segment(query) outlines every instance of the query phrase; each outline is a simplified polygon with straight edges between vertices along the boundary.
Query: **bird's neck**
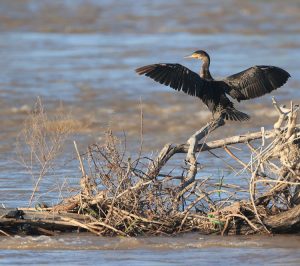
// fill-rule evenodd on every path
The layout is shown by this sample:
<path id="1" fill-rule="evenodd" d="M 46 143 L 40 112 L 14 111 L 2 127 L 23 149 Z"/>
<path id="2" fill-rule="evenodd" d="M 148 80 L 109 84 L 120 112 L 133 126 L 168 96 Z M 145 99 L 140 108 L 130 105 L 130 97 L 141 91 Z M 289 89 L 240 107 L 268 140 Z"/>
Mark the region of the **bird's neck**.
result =
<path id="1" fill-rule="evenodd" d="M 213 79 L 211 75 L 209 70 L 210 62 L 209 58 L 204 58 L 203 61 L 200 72 L 200 77 L 204 79 L 212 80 Z"/>

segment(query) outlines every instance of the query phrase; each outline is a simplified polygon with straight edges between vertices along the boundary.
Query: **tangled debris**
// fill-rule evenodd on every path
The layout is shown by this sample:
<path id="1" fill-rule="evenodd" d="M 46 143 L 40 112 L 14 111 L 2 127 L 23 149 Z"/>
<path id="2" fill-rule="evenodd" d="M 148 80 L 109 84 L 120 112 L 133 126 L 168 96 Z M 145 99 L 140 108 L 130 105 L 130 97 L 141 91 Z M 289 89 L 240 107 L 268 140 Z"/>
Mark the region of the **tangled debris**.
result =
<path id="1" fill-rule="evenodd" d="M 290 108 L 279 107 L 273 98 L 273 104 L 278 112 L 279 117 L 272 130 L 256 132 L 209 142 L 201 142 L 211 132 L 225 124 L 221 118 L 210 122 L 190 137 L 186 144 L 166 144 L 155 160 L 140 156 L 136 161 L 127 156 L 126 151 L 120 140 L 113 136 L 112 132 L 107 132 L 105 144 L 92 144 L 85 155 L 85 165 L 75 143 L 81 170 L 81 192 L 53 207 L 42 206 L 37 208 L 0 209 L 0 229 L 3 234 L 19 233 L 23 231 L 32 234 L 43 234 L 52 235 L 58 232 L 80 230 L 89 231 L 98 235 L 110 235 L 132 236 L 143 235 L 172 235 L 185 232 L 195 231 L 206 234 L 243 234 L 300 232 L 300 183 L 299 179 L 300 163 L 299 141 L 300 127 L 296 124 L 298 107 L 291 104 Z M 225 184 L 221 178 L 219 182 L 210 179 L 196 176 L 201 172 L 197 156 L 214 149 L 223 149 L 244 168 L 238 173 L 249 172 L 248 188 L 232 184 Z M 162 170 L 171 158 L 178 153 L 186 153 L 186 168 L 181 175 L 170 173 L 164 175 Z M 245 163 L 231 150 L 236 143 L 244 146 L 243 152 L 248 151 L 249 162 Z M 259 146 L 252 144 L 254 140 L 259 140 Z"/>

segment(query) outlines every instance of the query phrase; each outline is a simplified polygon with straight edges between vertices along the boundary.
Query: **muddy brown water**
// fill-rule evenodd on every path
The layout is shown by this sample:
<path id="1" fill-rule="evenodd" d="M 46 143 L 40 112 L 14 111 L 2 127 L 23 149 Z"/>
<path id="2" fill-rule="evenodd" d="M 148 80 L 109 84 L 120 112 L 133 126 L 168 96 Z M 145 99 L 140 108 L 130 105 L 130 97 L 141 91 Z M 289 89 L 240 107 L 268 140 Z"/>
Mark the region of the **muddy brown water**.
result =
<path id="1" fill-rule="evenodd" d="M 44 201 L 51 205 L 56 203 L 73 188 L 77 189 L 80 175 L 71 140 L 76 140 L 82 152 L 89 144 L 103 141 L 103 133 L 109 126 L 120 138 L 126 131 L 127 149 L 134 156 L 139 150 L 141 106 L 144 118 L 143 125 L 143 154 L 155 154 L 167 142 L 184 143 L 189 136 L 209 119 L 210 115 L 200 101 L 138 76 L 133 71 L 136 67 L 155 62 L 179 62 L 198 72 L 199 62 L 183 60 L 184 56 L 197 49 L 206 49 L 212 57 L 211 70 L 214 77 L 221 77 L 235 73 L 256 64 L 277 65 L 287 70 L 293 75 L 287 85 L 272 94 L 282 103 L 287 104 L 292 100 L 299 103 L 300 71 L 300 4 L 297 0 L 279 1 L 191 1 L 176 0 L 168 1 L 64 0 L 60 1 L 2 0 L 0 4 L 0 158 L 0 201 L 5 207 L 27 206 L 34 182 L 21 164 L 16 149 L 17 137 L 28 114 L 32 110 L 37 97 L 41 97 L 48 115 L 55 116 L 63 109 L 70 114 L 73 132 L 54 170 L 43 179 L 36 201 Z M 57 237 L 0 237 L 0 264 L 13 264 L 78 264 L 139 265 L 163 265 L 260 264 L 299 265 L 300 236 L 252 237 L 212 237 L 189 234 L 180 237 L 130 238 L 101 238 L 88 235 L 65 235 Z M 219 131 L 214 132 L 211 139 L 259 130 L 261 126 L 271 127 L 277 116 L 271 105 L 271 94 L 261 98 L 236 104 L 238 108 L 250 114 L 252 118 L 248 124 L 229 123 Z M 247 185 L 247 175 L 240 179 L 233 175 L 223 161 L 209 155 L 201 155 L 201 162 L 206 166 L 198 178 L 205 176 L 219 177 L 224 173 L 228 181 Z M 183 164 L 183 158 L 179 156 L 170 167 Z M 240 154 L 245 161 L 249 160 L 246 154 Z M 223 153 L 216 151 L 218 155 L 227 160 Z"/>

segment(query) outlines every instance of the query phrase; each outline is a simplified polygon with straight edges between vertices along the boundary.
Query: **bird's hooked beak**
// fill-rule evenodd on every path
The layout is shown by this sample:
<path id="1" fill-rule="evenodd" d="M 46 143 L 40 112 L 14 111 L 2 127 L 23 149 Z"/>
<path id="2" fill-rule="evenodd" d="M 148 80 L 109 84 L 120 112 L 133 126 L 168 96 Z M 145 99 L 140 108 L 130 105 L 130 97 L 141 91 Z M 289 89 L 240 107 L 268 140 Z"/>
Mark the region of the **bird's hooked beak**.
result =
<path id="1" fill-rule="evenodd" d="M 186 56 L 183 57 L 187 59 L 193 58 L 196 58 L 197 60 L 198 56 L 197 54 L 193 53 L 193 54 Z"/>

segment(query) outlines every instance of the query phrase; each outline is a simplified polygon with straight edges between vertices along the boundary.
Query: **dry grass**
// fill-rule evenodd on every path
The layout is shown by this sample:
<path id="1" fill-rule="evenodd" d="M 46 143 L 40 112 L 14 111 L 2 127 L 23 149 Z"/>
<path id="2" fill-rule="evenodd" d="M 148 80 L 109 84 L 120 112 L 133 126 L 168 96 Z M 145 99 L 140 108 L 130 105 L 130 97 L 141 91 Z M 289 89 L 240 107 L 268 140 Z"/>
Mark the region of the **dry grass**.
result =
<path id="1" fill-rule="evenodd" d="M 18 156 L 21 163 L 31 175 L 34 181 L 33 191 L 29 201 L 29 205 L 31 204 L 38 189 L 41 181 L 48 173 L 52 172 L 56 165 L 56 160 L 62 153 L 66 140 L 76 127 L 77 125 L 76 121 L 72 120 L 70 116 L 63 111 L 57 116 L 49 118 L 45 111 L 41 99 L 38 98 L 33 111 L 29 115 L 24 124 L 23 130 L 20 133 L 17 140 L 17 146 Z"/>

